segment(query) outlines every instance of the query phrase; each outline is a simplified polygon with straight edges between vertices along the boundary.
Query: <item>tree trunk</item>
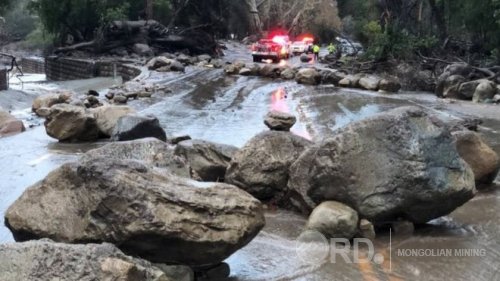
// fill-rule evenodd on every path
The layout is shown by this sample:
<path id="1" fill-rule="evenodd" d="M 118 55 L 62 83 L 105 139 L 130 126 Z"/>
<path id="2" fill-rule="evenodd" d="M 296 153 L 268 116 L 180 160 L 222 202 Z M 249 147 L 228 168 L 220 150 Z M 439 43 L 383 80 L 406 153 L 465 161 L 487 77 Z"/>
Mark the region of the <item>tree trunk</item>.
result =
<path id="1" fill-rule="evenodd" d="M 439 2 L 441 3 L 436 3 L 436 0 L 429 0 L 429 4 L 431 8 L 432 14 L 436 22 L 436 23 L 438 30 L 439 35 L 441 40 L 444 41 L 448 38 L 448 33 L 445 19 L 444 8 L 444 1 Z"/>
<path id="2" fill-rule="evenodd" d="M 145 14 L 146 20 L 150 20 L 153 19 L 154 15 L 153 9 L 154 1 L 155 0 L 145 0 Z"/>
<path id="3" fill-rule="evenodd" d="M 248 7 L 250 15 L 249 16 L 249 27 L 251 34 L 260 34 L 262 31 L 262 25 L 259 14 L 257 6 L 256 0 L 245 0 L 246 3 Z"/>

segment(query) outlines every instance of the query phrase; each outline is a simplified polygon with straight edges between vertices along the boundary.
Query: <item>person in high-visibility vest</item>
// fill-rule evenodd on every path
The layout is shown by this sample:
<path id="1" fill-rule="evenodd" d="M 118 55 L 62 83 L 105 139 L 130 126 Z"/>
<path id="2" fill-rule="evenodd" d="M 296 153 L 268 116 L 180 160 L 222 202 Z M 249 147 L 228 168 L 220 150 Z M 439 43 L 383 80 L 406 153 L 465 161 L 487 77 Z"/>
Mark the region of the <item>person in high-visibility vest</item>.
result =
<path id="1" fill-rule="evenodd" d="M 329 47 L 328 45 L 328 51 L 330 55 L 335 53 L 336 51 L 336 47 L 333 43 L 330 43 Z"/>
<path id="2" fill-rule="evenodd" d="M 319 57 L 320 48 L 319 45 L 315 44 L 313 47 L 313 50 L 315 61 L 318 61 Z"/>

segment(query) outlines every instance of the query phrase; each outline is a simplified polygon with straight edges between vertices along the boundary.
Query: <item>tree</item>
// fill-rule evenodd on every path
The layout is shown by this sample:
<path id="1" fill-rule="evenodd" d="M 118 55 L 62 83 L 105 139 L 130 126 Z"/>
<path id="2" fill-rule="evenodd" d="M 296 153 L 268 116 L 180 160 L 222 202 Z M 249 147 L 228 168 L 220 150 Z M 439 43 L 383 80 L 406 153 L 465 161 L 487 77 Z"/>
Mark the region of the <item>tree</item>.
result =
<path id="1" fill-rule="evenodd" d="M 4 15 L 5 13 L 12 3 L 12 0 L 3 0 L 1 1 L 0 2 L 0 15 Z"/>
<path id="2" fill-rule="evenodd" d="M 245 0 L 246 5 L 248 6 L 249 16 L 249 26 L 250 30 L 249 30 L 251 34 L 260 34 L 262 31 L 262 25 L 257 6 L 256 0 Z"/>

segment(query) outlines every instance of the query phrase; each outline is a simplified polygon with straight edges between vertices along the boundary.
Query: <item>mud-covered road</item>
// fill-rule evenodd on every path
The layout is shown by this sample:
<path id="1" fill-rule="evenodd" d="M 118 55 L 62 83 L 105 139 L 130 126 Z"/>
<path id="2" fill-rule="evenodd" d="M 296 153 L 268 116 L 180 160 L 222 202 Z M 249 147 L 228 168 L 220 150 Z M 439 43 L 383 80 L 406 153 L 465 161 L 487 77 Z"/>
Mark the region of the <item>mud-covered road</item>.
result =
<path id="1" fill-rule="evenodd" d="M 263 116 L 271 109 L 290 112 L 298 116 L 299 122 L 293 129 L 294 133 L 316 141 L 334 134 L 334 130 L 354 121 L 403 105 L 419 105 L 450 118 L 473 116 L 484 118 L 484 123 L 481 132 L 489 143 L 500 153 L 500 109 L 493 105 L 478 105 L 460 102 L 451 103 L 438 99 L 428 93 L 405 93 L 390 95 L 354 90 L 339 89 L 328 86 L 305 86 L 290 82 L 252 77 L 226 76 L 222 70 L 191 68 L 183 75 L 167 75 L 151 74 L 148 80 L 167 86 L 173 91 L 162 96 L 156 94 L 152 99 L 135 101 L 130 104 L 145 113 L 157 115 L 169 136 L 188 134 L 194 138 L 241 146 L 253 136 L 266 129 L 263 123 Z M 351 264 L 339 259 L 334 263 L 307 263 L 296 254 L 296 240 L 305 225 L 305 218 L 283 211 L 270 211 L 267 215 L 267 226 L 253 242 L 228 259 L 232 272 L 232 280 L 420 280 L 500 280 L 500 273 L 496 272 L 500 263 L 500 214 L 499 210 L 500 196 L 499 190 L 492 187 L 491 191 L 481 193 L 474 199 L 453 213 L 417 230 L 414 235 L 402 235 L 384 231 L 375 240 L 375 250 L 379 255 L 378 263 L 370 262 Z M 103 144 L 60 144 L 46 135 L 43 126 L 35 126 L 24 133 L 11 137 L 0 139 L 0 210 L 3 214 L 10 204 L 29 186 L 63 163 L 74 159 L 87 150 Z M 401 256 L 401 249 L 433 250 L 446 249 L 477 249 L 464 256 L 437 256 L 435 251 L 433 256 Z M 12 92 L 0 95 L 5 104 L 13 104 L 12 110 L 18 116 L 32 122 L 23 103 L 7 102 L 18 97 Z M 89 81 L 78 84 L 81 90 L 83 85 L 104 90 L 111 85 L 103 82 Z M 0 242 L 12 241 L 12 237 L 7 229 L 3 226 L 0 230 Z"/>

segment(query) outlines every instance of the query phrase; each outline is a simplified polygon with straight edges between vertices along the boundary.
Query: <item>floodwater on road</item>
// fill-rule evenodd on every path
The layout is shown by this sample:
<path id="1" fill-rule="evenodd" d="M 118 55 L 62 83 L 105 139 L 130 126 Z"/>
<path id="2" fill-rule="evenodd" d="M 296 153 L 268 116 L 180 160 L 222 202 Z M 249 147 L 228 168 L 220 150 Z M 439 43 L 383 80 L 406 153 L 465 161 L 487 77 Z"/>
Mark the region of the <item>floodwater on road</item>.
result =
<path id="1" fill-rule="evenodd" d="M 263 116 L 270 110 L 286 111 L 295 114 L 299 120 L 292 132 L 317 142 L 334 134 L 334 130 L 353 122 L 396 107 L 408 105 L 419 105 L 449 118 L 472 116 L 482 117 L 485 121 L 480 131 L 486 139 L 500 154 L 500 111 L 497 105 L 477 105 L 462 102 L 450 103 L 425 93 L 404 93 L 396 95 L 387 95 L 365 91 L 342 89 L 326 86 L 305 86 L 291 82 L 253 77 L 225 76 L 222 70 L 190 68 L 185 74 L 175 75 L 151 74 L 148 79 L 154 83 L 168 86 L 173 92 L 154 96 L 148 100 L 139 100 L 129 103 L 143 113 L 156 115 L 170 137 L 187 134 L 195 138 L 241 146 L 256 134 L 267 129 L 263 123 Z M 362 263 L 350 263 L 339 257 L 334 261 L 324 261 L 312 262 L 296 254 L 296 241 L 304 227 L 307 218 L 284 211 L 269 211 L 266 216 L 267 225 L 254 241 L 228 259 L 232 272 L 232 280 L 244 281 L 261 280 L 499 280 L 498 265 L 500 261 L 500 216 L 499 212 L 500 192 L 493 187 L 490 191 L 481 193 L 471 201 L 450 215 L 418 228 L 413 235 L 394 233 L 389 230 L 382 230 L 374 242 L 377 260 L 361 258 Z M 0 210 L 3 214 L 10 204 L 28 187 L 65 162 L 75 160 L 79 154 L 103 144 L 60 144 L 46 135 L 43 126 L 37 126 L 22 134 L 0 139 Z M 1 227 L 0 232 L 0 242 L 12 241 L 12 237 L 6 227 Z M 452 256 L 442 256 L 450 249 L 455 251 Z M 417 250 L 422 250 L 422 255 L 406 255 L 406 253 L 421 253 Z"/>

